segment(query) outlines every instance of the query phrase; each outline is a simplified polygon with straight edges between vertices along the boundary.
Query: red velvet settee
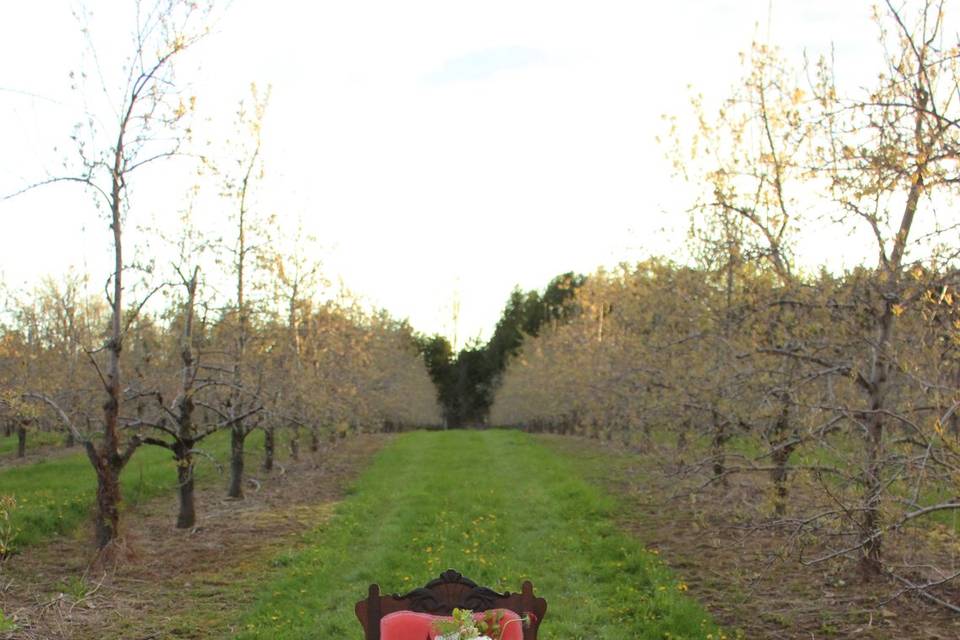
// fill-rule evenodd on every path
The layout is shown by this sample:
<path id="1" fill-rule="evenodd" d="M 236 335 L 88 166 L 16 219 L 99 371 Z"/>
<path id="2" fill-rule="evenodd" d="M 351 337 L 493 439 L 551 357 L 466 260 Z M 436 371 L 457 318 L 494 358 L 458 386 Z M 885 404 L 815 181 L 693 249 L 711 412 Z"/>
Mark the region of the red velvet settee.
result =
<path id="1" fill-rule="evenodd" d="M 427 640 L 436 637 L 431 625 L 436 618 L 450 616 L 454 608 L 467 609 L 479 613 L 494 610 L 504 610 L 502 620 L 525 618 L 529 621 L 523 624 L 519 622 L 504 625 L 504 640 L 536 640 L 539 627 L 548 607 L 545 599 L 534 596 L 532 582 L 524 581 L 520 593 L 499 593 L 477 584 L 453 570 L 448 570 L 422 587 L 401 595 L 381 595 L 379 585 L 370 585 L 368 597 L 356 603 L 355 612 L 364 630 L 364 640 Z"/>

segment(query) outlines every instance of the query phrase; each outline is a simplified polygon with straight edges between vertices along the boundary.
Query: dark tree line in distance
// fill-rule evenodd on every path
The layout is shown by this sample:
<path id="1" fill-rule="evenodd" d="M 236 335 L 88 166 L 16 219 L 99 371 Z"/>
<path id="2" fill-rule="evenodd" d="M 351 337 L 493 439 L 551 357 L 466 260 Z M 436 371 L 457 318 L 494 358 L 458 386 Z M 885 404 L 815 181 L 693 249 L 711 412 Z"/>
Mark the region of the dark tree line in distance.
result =
<path id="1" fill-rule="evenodd" d="M 509 360 L 516 355 L 527 336 L 536 337 L 543 327 L 565 322 L 577 313 L 577 308 L 573 302 L 575 292 L 587 281 L 585 276 L 568 271 L 552 279 L 542 293 L 535 290 L 523 291 L 517 286 L 510 294 L 493 334 L 487 343 L 471 342 L 456 354 L 446 337 L 439 335 L 419 337 L 418 342 L 432 380 L 437 388 L 437 396 L 444 413 L 444 423 L 447 427 L 486 426 L 494 394 Z"/>

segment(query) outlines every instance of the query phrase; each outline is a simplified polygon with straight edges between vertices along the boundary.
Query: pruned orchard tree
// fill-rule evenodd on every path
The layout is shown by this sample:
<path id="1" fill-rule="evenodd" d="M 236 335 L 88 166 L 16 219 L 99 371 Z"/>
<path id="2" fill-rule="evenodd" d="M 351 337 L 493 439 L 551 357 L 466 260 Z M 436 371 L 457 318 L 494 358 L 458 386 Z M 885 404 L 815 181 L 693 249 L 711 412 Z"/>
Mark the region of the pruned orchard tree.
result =
<path id="1" fill-rule="evenodd" d="M 896 404 L 893 383 L 898 368 L 899 318 L 908 302 L 905 279 L 911 268 L 932 257 L 939 244 L 948 243 L 955 257 L 956 219 L 936 214 L 938 205 L 957 194 L 956 160 L 960 155 L 960 104 L 956 98 L 960 83 L 960 62 L 955 35 L 945 29 L 945 2 L 926 0 L 914 6 L 899 7 L 887 0 L 877 18 L 886 57 L 876 84 L 864 93 L 850 92 L 837 85 L 831 68 L 825 63 L 820 64 L 816 94 L 824 113 L 820 121 L 824 142 L 818 148 L 821 172 L 829 179 L 832 199 L 849 225 L 863 225 L 875 242 L 876 276 L 869 281 L 872 293 L 865 320 L 869 329 L 853 373 L 862 397 L 862 406 L 848 410 L 863 437 L 865 457 L 861 466 L 862 498 L 858 507 L 856 548 L 862 550 L 862 567 L 873 574 L 883 570 L 882 545 L 885 529 L 893 522 L 884 513 L 887 491 L 894 476 L 907 470 L 888 459 L 890 430 L 910 423 Z"/>
<path id="2" fill-rule="evenodd" d="M 263 121 L 269 101 L 269 90 L 262 95 L 255 85 L 251 85 L 250 101 L 241 101 L 237 111 L 235 125 L 237 138 L 235 156 L 227 160 L 229 168 L 222 169 L 224 184 L 223 195 L 234 205 L 232 221 L 235 234 L 227 251 L 231 273 L 235 283 L 235 299 L 228 315 L 232 320 L 230 358 L 223 368 L 225 373 L 230 370 L 225 382 L 228 389 L 219 412 L 229 426 L 231 433 L 230 479 L 228 489 L 228 497 L 243 498 L 244 458 L 245 440 L 259 423 L 249 419 L 264 408 L 260 385 L 249 366 L 247 353 L 251 337 L 251 316 L 255 306 L 249 301 L 251 272 L 263 266 L 262 261 L 266 231 L 264 217 L 251 210 L 254 199 L 254 189 L 263 176 L 262 150 L 263 138 Z"/>
<path id="3" fill-rule="evenodd" d="M 197 410 L 210 405 L 206 397 L 214 395 L 208 392 L 219 383 L 217 377 L 202 375 L 203 352 L 199 347 L 205 332 L 205 309 L 204 282 L 201 268 L 203 257 L 209 253 L 210 245 L 192 223 L 192 207 L 182 214 L 178 224 L 179 236 L 168 242 L 173 250 L 170 268 L 173 294 L 169 296 L 168 322 L 161 336 L 161 352 L 149 368 L 152 374 L 139 393 L 154 399 L 156 404 L 150 407 L 152 416 L 141 423 L 154 433 L 142 439 L 145 444 L 161 447 L 170 451 L 175 462 L 179 505 L 176 528 L 192 528 L 196 521 L 195 488 L 196 459 L 203 441 L 225 426 L 225 420 L 201 420 Z"/>

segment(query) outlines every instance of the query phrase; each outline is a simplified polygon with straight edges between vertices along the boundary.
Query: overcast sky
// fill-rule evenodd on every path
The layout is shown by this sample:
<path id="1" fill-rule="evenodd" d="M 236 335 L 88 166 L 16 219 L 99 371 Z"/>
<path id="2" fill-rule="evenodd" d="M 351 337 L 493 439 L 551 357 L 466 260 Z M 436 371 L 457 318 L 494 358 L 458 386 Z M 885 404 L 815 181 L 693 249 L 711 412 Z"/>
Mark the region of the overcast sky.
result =
<path id="1" fill-rule="evenodd" d="M 804 50 L 815 56 L 834 48 L 841 79 L 867 77 L 877 53 L 869 2 L 857 0 L 673 0 L 669 2 L 552 1 L 272 1 L 236 0 L 209 38 L 179 61 L 179 77 L 197 96 L 200 113 L 214 120 L 198 127 L 198 136 L 220 137 L 251 81 L 274 87 L 265 127 L 265 178 L 258 188 L 257 207 L 277 214 L 281 227 L 295 229 L 298 219 L 317 238 L 326 276 L 423 331 L 452 334 L 452 299 L 460 297 L 460 339 L 488 336 L 512 287 L 542 288 L 553 275 L 664 254 L 682 260 L 684 209 L 693 200 L 683 184 L 672 180 L 663 149 L 654 139 L 665 131 L 660 115 L 687 113 L 691 85 L 709 100 L 719 101 L 741 72 L 738 55 L 754 38 L 771 39 L 798 61 Z M 56 172 L 69 149 L 70 128 L 91 104 L 70 88 L 69 71 L 81 69 L 84 44 L 68 0 L 6 2 L 0 13 L 0 194 Z M 0 273 L 10 287 L 25 286 L 45 274 L 57 276 L 72 265 L 101 281 L 109 271 L 110 233 L 85 194 L 72 187 L 56 187 L 0 204 Z M 169 224 L 188 187 L 174 170 L 158 169 L 134 193 L 131 223 Z M 119 0 L 91 1 L 91 28 L 102 68 L 119 68 L 132 25 Z"/>

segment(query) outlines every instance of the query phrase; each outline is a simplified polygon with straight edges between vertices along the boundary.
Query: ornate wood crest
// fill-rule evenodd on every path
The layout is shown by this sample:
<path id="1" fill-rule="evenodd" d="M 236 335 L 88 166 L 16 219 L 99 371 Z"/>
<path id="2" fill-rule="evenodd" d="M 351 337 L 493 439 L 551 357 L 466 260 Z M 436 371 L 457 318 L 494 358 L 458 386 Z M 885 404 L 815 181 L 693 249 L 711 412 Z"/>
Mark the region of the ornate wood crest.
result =
<path id="1" fill-rule="evenodd" d="M 500 594 L 488 588 L 479 586 L 471 580 L 451 569 L 446 571 L 438 578 L 431 581 L 423 587 L 415 589 L 401 596 L 395 594 L 391 597 L 407 602 L 406 610 L 441 615 L 449 615 L 454 608 L 482 611 L 497 608 L 496 602 L 506 598 L 509 594 Z"/>

